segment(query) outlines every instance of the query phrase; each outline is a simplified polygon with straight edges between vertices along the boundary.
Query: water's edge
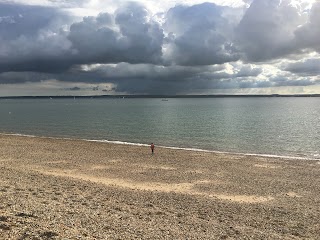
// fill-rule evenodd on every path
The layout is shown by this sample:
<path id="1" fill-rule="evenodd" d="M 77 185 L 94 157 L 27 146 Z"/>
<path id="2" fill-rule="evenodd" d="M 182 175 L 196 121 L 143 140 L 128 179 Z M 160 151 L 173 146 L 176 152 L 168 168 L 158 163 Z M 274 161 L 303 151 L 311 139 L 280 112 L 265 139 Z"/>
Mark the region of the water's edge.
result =
<path id="1" fill-rule="evenodd" d="M 246 153 L 235 152 L 219 151 L 210 150 L 195 148 L 188 148 L 171 146 L 167 146 L 157 145 L 157 147 L 161 148 L 177 150 L 191 151 L 200 152 L 212 153 L 221 154 L 240 155 L 241 156 L 253 156 L 269 158 L 277 158 L 290 160 L 306 160 L 319 161 L 320 163 L 320 158 L 301 157 L 297 156 L 290 156 L 280 155 L 268 154 Z M 150 144 L 139 143 L 135 143 L 122 141 L 106 140 L 90 139 L 74 138 L 60 137 L 40 136 L 24 134 L 16 133 L 0 133 L 0 135 L 9 136 L 18 136 L 22 137 L 39 138 L 51 139 L 64 140 L 78 140 L 90 142 L 95 142 L 112 144 L 123 145 L 141 146 L 148 147 L 149 145 Z"/>

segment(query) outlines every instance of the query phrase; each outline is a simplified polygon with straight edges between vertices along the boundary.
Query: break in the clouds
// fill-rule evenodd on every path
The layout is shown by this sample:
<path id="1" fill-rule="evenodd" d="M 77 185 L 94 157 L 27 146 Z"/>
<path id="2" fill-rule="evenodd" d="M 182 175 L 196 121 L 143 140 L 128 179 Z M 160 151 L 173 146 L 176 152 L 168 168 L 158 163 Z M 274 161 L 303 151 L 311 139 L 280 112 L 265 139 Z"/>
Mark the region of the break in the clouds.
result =
<path id="1" fill-rule="evenodd" d="M 206 94 L 220 92 L 241 93 L 250 88 L 250 92 L 269 93 L 281 88 L 282 94 L 285 87 L 291 92 L 294 87 L 301 90 L 301 86 L 315 88 L 320 82 L 320 31 L 318 25 L 320 21 L 320 1 L 295 0 L 211 1 L 174 1 L 112 1 L 69 1 L 57 0 L 9 1 L 0 1 L 0 81 L 1 95 L 24 95 L 22 86 L 26 86 L 25 94 L 42 95 L 55 93 L 60 95 L 73 93 L 82 94 Z M 35 89 L 30 91 L 32 85 Z"/>

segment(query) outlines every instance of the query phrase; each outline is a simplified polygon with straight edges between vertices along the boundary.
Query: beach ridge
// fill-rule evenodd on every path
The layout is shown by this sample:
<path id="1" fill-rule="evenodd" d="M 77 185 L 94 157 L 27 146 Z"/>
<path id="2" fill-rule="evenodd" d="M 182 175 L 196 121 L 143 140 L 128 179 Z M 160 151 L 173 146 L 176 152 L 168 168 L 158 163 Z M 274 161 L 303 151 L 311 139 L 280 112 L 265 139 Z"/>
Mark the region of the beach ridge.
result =
<path id="1" fill-rule="evenodd" d="M 0 135 L 0 180 L 0 239 L 31 238 L 42 238 L 49 236 L 54 239 L 68 238 L 91 239 L 220 239 L 244 239 L 248 238 L 283 239 L 314 239 L 320 234 L 318 221 L 320 214 L 319 184 L 320 166 L 316 161 L 311 161 L 232 154 L 178 150 L 165 148 L 157 148 L 153 156 L 148 146 L 121 145 L 117 144 L 79 140 Z"/>

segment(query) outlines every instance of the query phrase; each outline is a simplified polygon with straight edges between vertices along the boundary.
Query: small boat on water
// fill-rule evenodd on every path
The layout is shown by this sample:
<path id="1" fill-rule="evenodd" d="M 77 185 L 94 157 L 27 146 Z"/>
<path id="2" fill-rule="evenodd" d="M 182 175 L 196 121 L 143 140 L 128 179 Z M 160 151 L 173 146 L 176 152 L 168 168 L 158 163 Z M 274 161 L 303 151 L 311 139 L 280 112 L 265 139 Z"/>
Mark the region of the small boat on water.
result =
<path id="1" fill-rule="evenodd" d="M 168 99 L 162 99 L 162 101 L 168 101 Z"/>

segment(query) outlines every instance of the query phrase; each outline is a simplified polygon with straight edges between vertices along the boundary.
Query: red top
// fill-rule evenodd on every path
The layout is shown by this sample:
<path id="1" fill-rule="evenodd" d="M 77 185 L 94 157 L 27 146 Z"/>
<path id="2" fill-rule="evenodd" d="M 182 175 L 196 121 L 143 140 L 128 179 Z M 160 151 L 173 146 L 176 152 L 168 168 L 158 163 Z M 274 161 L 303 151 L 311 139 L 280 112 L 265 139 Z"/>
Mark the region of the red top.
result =
<path id="1" fill-rule="evenodd" d="M 151 149 L 154 149 L 155 145 L 154 147 L 154 144 L 151 144 Z"/>

